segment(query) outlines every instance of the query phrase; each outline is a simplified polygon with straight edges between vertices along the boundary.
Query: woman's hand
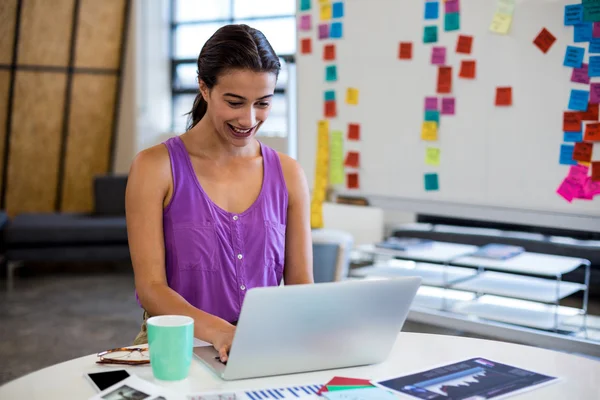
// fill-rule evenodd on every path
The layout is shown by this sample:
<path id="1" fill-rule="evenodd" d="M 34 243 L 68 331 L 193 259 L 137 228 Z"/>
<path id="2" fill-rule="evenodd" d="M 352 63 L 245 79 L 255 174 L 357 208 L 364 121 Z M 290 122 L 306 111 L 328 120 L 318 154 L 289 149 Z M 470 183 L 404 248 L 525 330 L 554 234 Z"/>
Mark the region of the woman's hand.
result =
<path id="1" fill-rule="evenodd" d="M 228 358 L 228 354 L 232 344 L 233 339 L 235 334 L 236 328 L 235 326 L 228 323 L 221 325 L 213 334 L 211 342 L 214 348 L 218 351 L 221 362 L 226 362 Z"/>

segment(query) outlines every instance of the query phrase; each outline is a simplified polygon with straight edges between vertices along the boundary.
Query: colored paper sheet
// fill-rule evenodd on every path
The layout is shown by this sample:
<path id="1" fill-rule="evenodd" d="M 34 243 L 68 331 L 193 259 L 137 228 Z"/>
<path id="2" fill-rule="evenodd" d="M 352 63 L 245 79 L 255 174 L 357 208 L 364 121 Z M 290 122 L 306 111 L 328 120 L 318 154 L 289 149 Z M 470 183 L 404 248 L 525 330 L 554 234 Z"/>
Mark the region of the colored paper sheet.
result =
<path id="1" fill-rule="evenodd" d="M 593 22 L 593 26 L 592 37 L 595 38 L 600 38 L 600 22 Z"/>
<path id="2" fill-rule="evenodd" d="M 343 36 L 343 26 L 342 22 L 334 22 L 332 23 L 331 24 L 330 33 L 330 37 L 333 38 L 342 38 Z"/>
<path id="3" fill-rule="evenodd" d="M 399 59 L 408 59 L 406 60 L 412 59 L 412 47 L 413 47 L 411 42 L 401 42 L 399 46 Z"/>
<path id="4" fill-rule="evenodd" d="M 300 0 L 300 11 L 306 11 L 311 9 L 311 0 Z"/>
<path id="5" fill-rule="evenodd" d="M 436 173 L 429 173 L 424 175 L 424 182 L 425 190 L 428 191 L 435 191 L 439 190 L 439 185 L 438 174 Z"/>
<path id="6" fill-rule="evenodd" d="M 432 147 L 427 147 L 426 149 L 425 162 L 427 165 L 434 166 L 439 166 L 440 162 L 440 148 Z"/>
<path id="7" fill-rule="evenodd" d="M 322 206 L 322 202 L 317 202 L 315 201 L 311 203 L 311 215 L 310 219 L 311 229 L 319 229 L 324 227 L 323 214 Z"/>
<path id="8" fill-rule="evenodd" d="M 559 163 L 562 165 L 576 165 L 577 163 L 573 158 L 574 145 L 569 145 L 563 144 L 560 148 L 560 152 Z"/>
<path id="9" fill-rule="evenodd" d="M 318 29 L 319 39 L 325 39 L 329 38 L 329 25 L 327 24 L 319 24 Z"/>
<path id="10" fill-rule="evenodd" d="M 356 151 L 349 151 L 346 156 L 344 163 L 345 166 L 354 168 L 358 168 L 360 164 L 360 160 L 359 162 L 360 157 L 359 153 Z"/>
<path id="11" fill-rule="evenodd" d="M 329 101 L 333 100 L 334 101 L 336 100 L 335 95 L 335 91 L 333 90 L 326 90 L 324 93 L 324 99 L 325 101 Z"/>
<path id="12" fill-rule="evenodd" d="M 426 110 L 424 113 L 424 121 L 433 122 L 435 122 L 439 127 L 440 119 L 440 112 L 436 110 Z"/>
<path id="13" fill-rule="evenodd" d="M 355 88 L 349 88 L 347 89 L 346 98 L 346 103 L 352 105 L 357 105 L 359 101 L 359 89 Z"/>
<path id="14" fill-rule="evenodd" d="M 326 66 L 325 80 L 328 82 L 332 82 L 337 81 L 337 69 L 336 65 L 328 65 L 330 66 Z"/>
<path id="15" fill-rule="evenodd" d="M 556 38 L 545 28 L 543 28 L 534 40 L 534 44 L 544 53 L 547 53 L 556 40 Z"/>
<path id="16" fill-rule="evenodd" d="M 582 132 L 581 121 L 581 117 L 580 113 L 574 112 L 564 112 L 563 121 L 563 131 L 568 132 Z"/>
<path id="17" fill-rule="evenodd" d="M 563 63 L 564 66 L 576 68 L 581 68 L 585 52 L 585 48 L 574 46 L 567 46 Z"/>
<path id="18" fill-rule="evenodd" d="M 589 59 L 588 75 L 591 77 L 600 77 L 600 56 L 590 56 Z"/>
<path id="19" fill-rule="evenodd" d="M 592 161 L 593 143 L 579 142 L 574 145 L 572 158 L 576 161 L 590 162 Z"/>
<path id="20" fill-rule="evenodd" d="M 456 12 L 452 13 L 447 13 L 445 14 L 444 23 L 444 30 L 447 31 L 452 31 L 459 30 L 460 28 L 460 13 Z"/>
<path id="21" fill-rule="evenodd" d="M 600 141 L 600 123 L 590 123 L 585 126 L 585 130 L 584 139 L 586 141 Z"/>
<path id="22" fill-rule="evenodd" d="M 437 89 L 437 93 L 452 93 L 452 67 L 446 66 L 440 66 L 438 68 Z"/>
<path id="23" fill-rule="evenodd" d="M 304 31 L 308 31 L 312 28 L 311 15 L 311 14 L 300 15 L 299 28 L 299 30 Z"/>
<path id="24" fill-rule="evenodd" d="M 581 188 L 578 184 L 567 177 L 562 182 L 558 188 L 556 192 L 567 201 L 571 203 L 573 199 L 577 196 Z"/>
<path id="25" fill-rule="evenodd" d="M 333 378 L 325 385 L 336 385 L 340 386 L 345 385 L 357 385 L 372 386 L 369 379 L 364 379 L 357 378 L 341 377 L 337 376 Z"/>
<path id="26" fill-rule="evenodd" d="M 583 4 L 583 21 L 586 22 L 596 22 L 600 21 L 600 3 L 596 2 L 592 3 L 589 3 Z"/>
<path id="27" fill-rule="evenodd" d="M 359 178 L 358 173 L 348 173 L 347 176 L 347 188 L 350 189 L 359 189 Z"/>
<path id="28" fill-rule="evenodd" d="M 589 84 L 590 82 L 590 78 L 588 74 L 588 64 L 584 63 L 583 62 L 581 68 L 574 68 L 572 72 L 571 79 L 572 82 L 580 83 L 585 84 Z"/>
<path id="29" fill-rule="evenodd" d="M 311 38 L 304 38 L 302 39 L 301 40 L 301 54 L 311 54 L 312 52 L 312 43 Z"/>
<path id="30" fill-rule="evenodd" d="M 432 46 L 431 60 L 431 64 L 436 65 L 445 65 L 446 63 L 446 47 L 435 46 L 433 48 Z"/>
<path id="31" fill-rule="evenodd" d="M 574 26 L 573 33 L 574 42 L 577 43 L 584 42 L 588 42 L 592 40 L 592 36 L 593 24 L 589 22 L 584 22 L 586 23 L 581 23 Z"/>
<path id="32" fill-rule="evenodd" d="M 348 140 L 360 140 L 360 125 L 356 123 L 352 123 L 348 124 Z"/>
<path id="33" fill-rule="evenodd" d="M 373 388 L 373 385 L 368 384 L 370 385 L 327 385 L 328 392 L 353 391 L 359 389 Z"/>
<path id="34" fill-rule="evenodd" d="M 591 180 L 594 181 L 600 182 L 600 161 L 596 161 L 591 163 Z"/>
<path id="35" fill-rule="evenodd" d="M 514 12 L 515 6 L 515 0 L 498 0 L 497 3 L 497 9 L 496 11 L 501 14 L 510 15 L 512 16 Z"/>
<path id="36" fill-rule="evenodd" d="M 330 181 L 332 185 L 340 184 L 344 184 L 343 149 L 343 133 L 340 131 L 331 131 L 330 156 Z"/>
<path id="37" fill-rule="evenodd" d="M 506 35 L 510 29 L 512 22 L 512 15 L 502 14 L 497 12 L 494 16 L 489 28 L 491 32 L 499 34 Z"/>
<path id="38" fill-rule="evenodd" d="M 596 196 L 600 195 L 600 181 L 592 179 L 590 176 L 583 187 L 583 193 L 584 197 L 588 199 L 592 199 Z"/>
<path id="39" fill-rule="evenodd" d="M 568 107 L 570 110 L 583 111 L 587 111 L 589 95 L 589 91 L 573 89 L 571 91 Z"/>
<path id="40" fill-rule="evenodd" d="M 335 44 L 328 44 L 324 46 L 323 55 L 323 59 L 326 61 L 330 61 L 335 60 L 336 56 L 336 53 Z"/>
<path id="41" fill-rule="evenodd" d="M 589 44 L 588 49 L 588 53 L 593 54 L 600 54 L 600 39 L 598 38 L 592 38 L 592 39 Z"/>
<path id="42" fill-rule="evenodd" d="M 332 17 L 335 18 L 340 18 L 344 17 L 344 3 L 340 1 L 341 2 L 336 2 L 332 4 Z"/>
<path id="43" fill-rule="evenodd" d="M 498 106 L 511 106 L 512 104 L 512 87 L 497 87 L 496 90 L 495 105 Z"/>
<path id="44" fill-rule="evenodd" d="M 471 36 L 463 35 L 459 35 L 457 41 L 456 49 L 456 53 L 469 54 L 471 54 L 472 49 L 473 37 Z"/>
<path id="45" fill-rule="evenodd" d="M 437 123 L 435 122 L 429 121 L 425 121 L 422 125 L 421 138 L 422 140 L 429 141 L 437 141 L 438 137 L 437 132 L 438 134 Z"/>
<path id="46" fill-rule="evenodd" d="M 584 185 L 587 179 L 587 178 L 589 167 L 580 165 L 574 165 L 569 168 L 569 172 L 567 176 L 569 178 L 576 182 L 582 186 Z"/>
<path id="47" fill-rule="evenodd" d="M 438 98 L 436 97 L 426 97 L 424 103 L 424 108 L 426 111 L 429 110 L 438 110 Z"/>
<path id="48" fill-rule="evenodd" d="M 474 60 L 462 60 L 460 69 L 459 73 L 459 77 L 466 79 L 475 79 L 476 75 L 476 61 Z"/>
<path id="49" fill-rule="evenodd" d="M 438 40 L 438 30 L 437 26 L 425 26 L 424 28 L 423 39 L 423 43 L 436 43 Z"/>
<path id="50" fill-rule="evenodd" d="M 589 102 L 587 108 L 588 109 L 584 112 L 580 112 L 580 119 L 583 121 L 598 121 L 599 119 L 599 106 L 600 105 Z"/>
<path id="51" fill-rule="evenodd" d="M 327 400 L 394 400 L 398 398 L 389 391 L 376 387 L 370 386 L 352 390 L 334 391 L 330 391 L 323 393 L 323 397 Z"/>
<path id="52" fill-rule="evenodd" d="M 324 104 L 324 116 L 328 118 L 335 118 L 337 115 L 337 110 L 336 101 L 325 101 Z"/>
<path id="53" fill-rule="evenodd" d="M 442 108 L 441 114 L 444 115 L 455 115 L 455 98 L 453 97 L 449 97 L 445 98 L 442 98 L 442 103 L 441 110 Z"/>
<path id="54" fill-rule="evenodd" d="M 583 133 L 581 132 L 564 132 L 563 137 L 563 142 L 573 142 L 571 143 L 579 142 L 583 140 Z"/>
<path id="55" fill-rule="evenodd" d="M 600 83 L 591 83 L 590 86 L 590 103 L 595 104 L 596 104 L 600 103 Z"/>
<path id="56" fill-rule="evenodd" d="M 445 13 L 456 13 L 460 12 L 459 0 L 446 0 L 445 3 Z"/>
<path id="57" fill-rule="evenodd" d="M 424 3 L 425 9 L 424 13 L 424 17 L 426 20 L 437 19 L 439 18 L 439 2 L 435 1 L 428 1 Z"/>
<path id="58" fill-rule="evenodd" d="M 564 17 L 564 24 L 566 26 L 579 24 L 583 22 L 583 4 L 572 4 L 565 6 Z"/>
<path id="59" fill-rule="evenodd" d="M 331 20 L 332 16 L 332 7 L 330 3 L 322 3 L 324 4 L 320 4 L 320 20 L 322 21 L 326 21 Z"/>

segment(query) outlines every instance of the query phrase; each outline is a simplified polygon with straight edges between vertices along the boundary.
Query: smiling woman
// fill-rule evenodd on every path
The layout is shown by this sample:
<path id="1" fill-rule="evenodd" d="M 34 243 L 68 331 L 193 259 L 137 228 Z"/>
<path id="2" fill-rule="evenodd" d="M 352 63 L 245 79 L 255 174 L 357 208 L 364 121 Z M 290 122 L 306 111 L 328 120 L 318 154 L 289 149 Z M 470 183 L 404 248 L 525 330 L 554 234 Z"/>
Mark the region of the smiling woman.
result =
<path id="1" fill-rule="evenodd" d="M 219 29 L 204 45 L 198 59 L 199 92 L 193 106 L 187 131 L 137 155 L 130 169 L 126 198 L 127 228 L 137 293 L 145 317 L 169 314 L 187 315 L 195 320 L 195 337 L 213 344 L 225 361 L 235 333 L 235 327 L 246 292 L 253 287 L 281 285 L 282 278 L 287 285 L 313 283 L 308 187 L 303 171 L 293 159 L 277 152 L 256 140 L 256 134 L 268 117 L 280 67 L 278 58 L 262 33 L 246 25 L 228 25 Z M 145 323 L 134 344 L 147 342 Z"/>

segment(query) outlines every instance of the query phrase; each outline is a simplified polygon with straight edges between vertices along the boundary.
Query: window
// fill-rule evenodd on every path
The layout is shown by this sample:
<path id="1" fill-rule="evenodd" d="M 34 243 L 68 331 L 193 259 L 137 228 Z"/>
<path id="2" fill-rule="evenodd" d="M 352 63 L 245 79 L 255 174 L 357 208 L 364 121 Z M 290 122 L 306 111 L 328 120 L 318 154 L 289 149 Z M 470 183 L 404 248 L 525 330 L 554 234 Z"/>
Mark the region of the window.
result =
<path id="1" fill-rule="evenodd" d="M 273 136 L 287 136 L 288 104 L 286 93 L 288 81 L 288 64 L 293 63 L 296 44 L 295 0 L 172 0 L 171 42 L 172 72 L 172 94 L 173 106 L 172 127 L 175 132 L 183 132 L 187 124 L 187 114 L 191 109 L 198 90 L 196 61 L 202 46 L 215 31 L 222 26 L 232 23 L 244 23 L 262 31 L 279 57 L 282 65 L 269 118 L 261 128 L 258 135 Z"/>

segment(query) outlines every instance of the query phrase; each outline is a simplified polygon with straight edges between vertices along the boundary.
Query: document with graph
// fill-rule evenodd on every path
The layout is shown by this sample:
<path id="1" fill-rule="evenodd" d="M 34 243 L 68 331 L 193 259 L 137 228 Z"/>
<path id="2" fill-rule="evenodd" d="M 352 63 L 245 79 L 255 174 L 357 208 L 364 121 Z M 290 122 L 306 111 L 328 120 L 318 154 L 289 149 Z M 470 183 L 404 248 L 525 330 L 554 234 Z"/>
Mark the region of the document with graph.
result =
<path id="1" fill-rule="evenodd" d="M 549 376 L 482 358 L 474 358 L 409 375 L 373 382 L 377 386 L 420 399 L 433 400 L 491 399 L 498 399 L 508 397 L 515 394 L 534 389 L 539 386 L 557 381 L 556 377 Z"/>

